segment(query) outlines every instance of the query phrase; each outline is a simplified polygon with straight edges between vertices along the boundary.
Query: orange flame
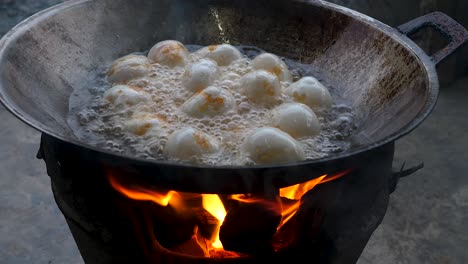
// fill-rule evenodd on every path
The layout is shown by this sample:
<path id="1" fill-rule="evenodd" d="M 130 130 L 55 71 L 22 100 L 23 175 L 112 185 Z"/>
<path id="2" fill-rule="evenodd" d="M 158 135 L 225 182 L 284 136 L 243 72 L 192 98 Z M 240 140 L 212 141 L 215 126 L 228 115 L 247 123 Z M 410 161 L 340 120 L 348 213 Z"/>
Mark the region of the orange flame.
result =
<path id="1" fill-rule="evenodd" d="M 350 170 L 345 170 L 345 171 L 335 174 L 331 176 L 328 176 L 321 181 L 320 182 L 319 184 L 327 183 L 328 182 L 333 181 L 342 177 L 346 175 L 352 171 Z"/>
<path id="2" fill-rule="evenodd" d="M 322 176 L 304 183 L 291 186 L 280 189 L 280 196 L 286 198 L 293 200 L 299 200 L 306 193 L 312 189 L 318 184 L 322 183 L 323 179 L 328 176 L 326 175 L 322 175 Z"/>
<path id="3" fill-rule="evenodd" d="M 294 216 L 299 208 L 301 199 L 308 191 L 312 190 L 315 186 L 329 182 L 341 178 L 347 174 L 352 170 L 345 170 L 345 171 L 329 176 L 326 174 L 304 183 L 299 184 L 283 188 L 280 189 L 280 197 L 288 198 L 296 202 L 286 205 L 280 201 L 282 208 L 282 218 L 280 223 L 277 229 L 278 230 Z"/>
<path id="4" fill-rule="evenodd" d="M 166 193 L 162 193 L 148 189 L 143 188 L 139 187 L 134 187 L 124 186 L 113 177 L 108 176 L 109 180 L 112 187 L 119 192 L 129 198 L 134 200 L 145 201 L 151 201 L 163 206 L 171 205 L 175 209 L 183 207 L 182 198 L 180 194 L 174 191 L 170 191 Z"/>
<path id="5" fill-rule="evenodd" d="M 208 194 L 203 194 L 202 197 L 202 204 L 203 208 L 216 218 L 219 221 L 217 227 L 216 231 L 215 231 L 213 236 L 210 240 L 212 244 L 212 246 L 216 249 L 223 249 L 223 247 L 219 237 L 220 228 L 223 222 L 226 215 L 227 214 L 223 204 L 219 196 L 218 195 Z"/>
<path id="6" fill-rule="evenodd" d="M 298 184 L 280 189 L 280 197 L 287 198 L 295 202 L 287 205 L 281 202 L 280 200 L 282 208 L 281 213 L 282 218 L 280 223 L 277 228 L 277 231 L 292 218 L 296 213 L 299 208 L 302 196 L 319 184 L 327 177 L 327 175 L 323 175 L 319 177 L 304 183 Z"/>
<path id="7" fill-rule="evenodd" d="M 277 199 L 281 207 L 281 221 L 276 230 L 278 230 L 288 222 L 295 214 L 299 208 L 301 199 L 307 192 L 311 190 L 316 186 L 320 184 L 326 183 L 340 178 L 349 173 L 351 170 L 345 170 L 345 171 L 329 176 L 326 174 L 304 183 L 298 184 L 283 188 L 279 189 L 279 198 Z M 273 211 L 275 207 L 274 202 L 263 199 L 255 198 L 250 198 L 245 195 L 232 195 L 231 199 L 246 203 L 259 203 L 263 204 L 267 208 L 272 208 Z M 281 197 L 286 198 L 292 200 L 292 202 L 287 204 L 282 202 Z"/>

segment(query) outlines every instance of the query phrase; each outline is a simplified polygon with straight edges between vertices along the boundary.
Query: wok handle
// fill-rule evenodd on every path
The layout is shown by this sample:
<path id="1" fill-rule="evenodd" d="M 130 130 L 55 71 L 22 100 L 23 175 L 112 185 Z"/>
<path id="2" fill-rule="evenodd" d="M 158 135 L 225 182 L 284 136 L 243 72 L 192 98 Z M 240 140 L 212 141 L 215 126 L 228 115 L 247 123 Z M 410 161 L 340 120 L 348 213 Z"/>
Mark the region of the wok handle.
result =
<path id="1" fill-rule="evenodd" d="M 396 28 L 400 31 L 400 32 L 408 36 L 408 35 L 428 26 L 436 29 L 443 35 L 448 38 L 449 42 L 447 46 L 440 50 L 435 53 L 432 58 L 436 65 L 440 64 L 443 61 L 457 49 L 468 41 L 468 30 L 446 14 L 439 12 L 434 12 L 422 16 L 412 20 Z"/>

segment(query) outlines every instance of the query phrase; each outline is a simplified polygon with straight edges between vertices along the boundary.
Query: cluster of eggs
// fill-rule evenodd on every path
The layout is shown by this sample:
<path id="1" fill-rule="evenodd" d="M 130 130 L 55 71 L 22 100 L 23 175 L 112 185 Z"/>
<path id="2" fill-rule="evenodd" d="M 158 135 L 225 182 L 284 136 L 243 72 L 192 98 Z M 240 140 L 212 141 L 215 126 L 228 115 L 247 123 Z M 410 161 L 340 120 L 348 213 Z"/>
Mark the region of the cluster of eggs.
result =
<path id="1" fill-rule="evenodd" d="M 152 100 L 151 96 L 140 87 L 131 85 L 132 81 L 149 76 L 152 65 L 161 65 L 165 67 L 184 69 L 180 79 L 181 85 L 190 96 L 177 108 L 187 116 L 193 119 L 216 117 L 234 111 L 241 111 L 242 106 L 237 103 L 232 91 L 220 85 L 216 85 L 221 79 L 225 83 L 236 82 L 236 93 L 242 94 L 251 103 L 268 110 L 268 125 L 255 128 L 244 136 L 239 148 L 239 159 L 257 164 L 267 164 L 300 161 L 306 159 L 306 154 L 297 139 L 317 136 L 321 130 L 321 125 L 315 111 L 329 108 L 332 103 L 332 98 L 327 88 L 314 77 L 305 76 L 294 82 L 292 74 L 282 59 L 272 53 L 262 53 L 249 62 L 249 70 L 242 74 L 229 70 L 229 65 L 246 58 L 237 48 L 228 44 L 215 45 L 204 47 L 192 53 L 180 42 L 173 40 L 166 40 L 156 44 L 147 55 L 128 55 L 115 61 L 108 71 L 108 80 L 113 86 L 104 93 L 104 101 L 115 109 L 120 110 L 140 104 L 144 104 Z M 216 155 L 223 147 L 222 141 L 194 127 L 183 125 L 169 134 L 162 150 L 166 158 L 187 161 L 195 156 L 206 155 Z M 167 127 L 166 120 L 157 115 L 145 113 L 135 113 L 127 121 L 125 127 L 128 132 L 136 136 L 147 137 L 161 133 L 161 127 Z M 284 96 L 289 97 L 289 101 L 280 100 Z"/>

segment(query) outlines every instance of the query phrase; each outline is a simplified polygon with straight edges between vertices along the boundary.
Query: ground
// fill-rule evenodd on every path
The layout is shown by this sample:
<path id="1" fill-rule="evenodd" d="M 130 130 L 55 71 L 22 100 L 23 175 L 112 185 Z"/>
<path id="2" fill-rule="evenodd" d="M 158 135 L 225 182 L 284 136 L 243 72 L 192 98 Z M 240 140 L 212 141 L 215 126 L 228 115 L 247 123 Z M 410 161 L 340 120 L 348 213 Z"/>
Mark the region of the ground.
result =
<path id="1" fill-rule="evenodd" d="M 430 117 L 412 133 L 397 142 L 395 167 L 406 161 L 410 165 L 423 161 L 426 165 L 421 171 L 401 180 L 396 190 L 391 196 L 389 207 L 383 222 L 372 236 L 358 263 L 363 264 L 375 263 L 384 264 L 409 264 L 444 263 L 459 264 L 468 263 L 468 176 L 468 123 L 466 117 L 468 110 L 468 73 L 466 78 L 462 78 L 450 86 L 442 87 L 438 103 Z M 44 162 L 35 158 L 41 134 L 20 121 L 0 106 L 0 263 L 19 264 L 25 263 L 38 264 L 58 263 L 77 264 L 83 263 L 67 225 L 53 198 L 50 186 L 50 180 L 46 173 Z M 61 1 L 57 0 L 40 1 L 30 0 L 0 0 L 0 36 L 17 23 L 30 14 Z"/>

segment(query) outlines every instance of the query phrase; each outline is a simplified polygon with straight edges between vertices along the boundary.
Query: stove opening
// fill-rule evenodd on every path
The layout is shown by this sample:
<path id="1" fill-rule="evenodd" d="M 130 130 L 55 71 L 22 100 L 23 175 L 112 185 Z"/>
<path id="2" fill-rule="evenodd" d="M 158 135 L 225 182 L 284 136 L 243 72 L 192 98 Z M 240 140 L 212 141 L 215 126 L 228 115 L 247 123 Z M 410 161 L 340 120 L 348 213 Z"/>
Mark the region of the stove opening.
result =
<path id="1" fill-rule="evenodd" d="M 323 175 L 307 182 L 279 189 L 276 194 L 267 196 L 263 194 L 243 194 L 229 195 L 186 193 L 169 190 L 163 190 L 153 186 L 140 186 L 115 170 L 107 170 L 107 177 L 109 184 L 116 192 L 121 205 L 127 214 L 146 254 L 150 259 L 154 250 L 163 249 L 174 253 L 191 257 L 214 258 L 246 258 L 260 256 L 268 256 L 286 250 L 296 242 L 295 231 L 296 216 L 301 204 L 302 197 L 316 186 L 340 179 L 352 171 L 346 170 L 333 175 Z M 311 225 L 319 229 L 322 221 L 320 213 L 316 213 Z"/>

